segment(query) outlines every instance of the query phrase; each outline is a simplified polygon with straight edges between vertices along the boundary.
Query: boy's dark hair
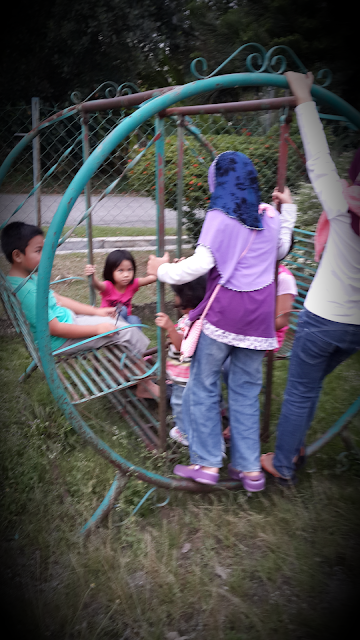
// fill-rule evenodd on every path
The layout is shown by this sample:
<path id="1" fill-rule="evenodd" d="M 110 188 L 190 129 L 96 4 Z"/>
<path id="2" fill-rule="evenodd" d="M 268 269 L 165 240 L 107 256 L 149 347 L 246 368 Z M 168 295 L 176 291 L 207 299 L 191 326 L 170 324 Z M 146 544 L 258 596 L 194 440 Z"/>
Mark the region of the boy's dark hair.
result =
<path id="1" fill-rule="evenodd" d="M 171 285 L 172 288 L 175 294 L 179 296 L 181 303 L 181 310 L 190 309 L 195 309 L 200 303 L 203 299 L 205 295 L 206 290 L 207 276 L 203 275 L 192 281 L 184 284 L 178 285 Z"/>
<path id="2" fill-rule="evenodd" d="M 13 251 L 18 250 L 24 254 L 27 247 L 31 239 L 39 235 L 44 235 L 42 229 L 34 225 L 30 225 L 19 221 L 8 224 L 3 230 L 1 236 L 1 244 L 2 250 L 9 262 L 13 263 L 12 256 Z"/>
<path id="3" fill-rule="evenodd" d="M 111 252 L 108 256 L 106 260 L 103 272 L 103 279 L 111 282 L 115 284 L 113 277 L 113 273 L 117 267 L 121 264 L 122 261 L 127 260 L 131 262 L 133 266 L 134 272 L 134 276 L 130 284 L 132 284 L 134 280 L 136 272 L 136 266 L 135 261 L 131 253 L 127 250 L 119 249 Z"/>

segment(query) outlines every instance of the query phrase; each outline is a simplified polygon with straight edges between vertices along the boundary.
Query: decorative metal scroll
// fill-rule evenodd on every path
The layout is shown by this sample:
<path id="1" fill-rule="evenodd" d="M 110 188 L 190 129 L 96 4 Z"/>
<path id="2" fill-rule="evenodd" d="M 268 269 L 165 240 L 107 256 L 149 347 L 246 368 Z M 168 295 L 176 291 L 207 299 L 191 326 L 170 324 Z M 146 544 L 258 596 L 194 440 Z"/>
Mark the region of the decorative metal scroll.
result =
<path id="1" fill-rule="evenodd" d="M 194 59 L 189 67 L 196 79 L 202 79 L 209 78 L 217 74 L 221 70 L 234 58 L 242 51 L 246 48 L 252 47 L 257 50 L 248 55 L 245 64 L 247 71 L 254 73 L 261 73 L 266 72 L 274 74 L 282 74 L 286 71 L 288 62 L 286 55 L 295 63 L 299 71 L 307 74 L 307 70 L 298 57 L 287 45 L 278 45 L 272 48 L 267 52 L 263 46 L 257 43 L 250 42 L 241 46 L 216 69 L 208 75 L 202 75 L 208 68 L 207 61 L 201 57 Z M 322 69 L 317 73 L 316 80 L 323 80 L 322 87 L 328 86 L 332 80 L 332 72 L 328 69 Z"/>
<path id="2" fill-rule="evenodd" d="M 118 96 L 127 95 L 140 92 L 140 91 L 136 85 L 130 82 L 123 83 L 118 86 L 116 82 L 110 81 L 106 81 L 101 84 L 84 99 L 83 98 L 81 92 L 77 90 L 71 93 L 71 99 L 74 104 L 79 104 L 85 102 L 89 100 L 93 97 L 99 98 L 99 94 L 103 93 L 106 98 L 110 99 Z"/>

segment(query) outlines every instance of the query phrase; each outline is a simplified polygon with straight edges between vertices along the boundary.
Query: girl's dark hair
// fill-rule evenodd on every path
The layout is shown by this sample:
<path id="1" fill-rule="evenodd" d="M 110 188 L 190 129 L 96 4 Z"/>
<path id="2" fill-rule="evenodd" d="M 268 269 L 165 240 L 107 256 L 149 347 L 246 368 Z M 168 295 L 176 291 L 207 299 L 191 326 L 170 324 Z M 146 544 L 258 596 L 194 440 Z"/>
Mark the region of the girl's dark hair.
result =
<path id="1" fill-rule="evenodd" d="M 181 303 L 181 310 L 190 309 L 195 309 L 200 303 L 203 299 L 205 295 L 206 289 L 207 277 L 208 276 L 204 275 L 190 282 L 180 285 L 171 285 L 172 288 L 175 294 L 179 296 Z"/>
<path id="2" fill-rule="evenodd" d="M 135 261 L 132 255 L 128 250 L 119 249 L 111 252 L 108 256 L 105 263 L 103 273 L 103 279 L 111 282 L 115 284 L 113 277 L 113 274 L 117 267 L 120 265 L 122 261 L 127 260 L 131 262 L 134 270 L 134 276 L 130 284 L 132 284 L 134 280 L 136 272 L 136 266 Z"/>
<path id="3" fill-rule="evenodd" d="M 3 252 L 10 263 L 12 263 L 12 255 L 13 251 L 18 250 L 24 254 L 27 247 L 30 241 L 33 238 L 39 235 L 43 236 L 44 234 L 41 228 L 18 221 L 8 224 L 3 230 L 1 236 L 1 244 Z"/>

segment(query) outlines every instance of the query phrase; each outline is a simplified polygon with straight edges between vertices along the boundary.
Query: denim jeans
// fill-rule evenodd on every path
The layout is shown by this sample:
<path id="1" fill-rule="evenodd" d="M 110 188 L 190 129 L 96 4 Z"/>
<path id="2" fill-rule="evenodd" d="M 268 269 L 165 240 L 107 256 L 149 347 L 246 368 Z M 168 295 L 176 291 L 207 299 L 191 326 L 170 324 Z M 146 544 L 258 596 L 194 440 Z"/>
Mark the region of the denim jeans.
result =
<path id="1" fill-rule="evenodd" d="M 123 305 L 119 314 L 119 316 L 123 318 L 128 324 L 141 324 L 141 321 L 139 317 L 134 315 L 128 315 L 127 308 L 125 305 Z"/>
<path id="2" fill-rule="evenodd" d="M 172 414 L 174 418 L 174 423 L 183 434 L 187 435 L 187 433 L 183 423 L 183 413 L 182 408 L 183 400 L 183 396 L 186 386 L 182 386 L 173 382 L 170 402 L 172 410 Z"/>
<path id="3" fill-rule="evenodd" d="M 348 324 L 327 320 L 316 315 L 304 308 L 299 315 L 297 330 L 291 356 L 287 384 L 277 429 L 277 438 L 274 465 L 277 471 L 284 477 L 289 478 L 293 475 L 294 469 L 293 458 L 299 454 L 300 448 L 304 443 L 306 434 L 314 417 L 324 378 L 335 369 L 338 365 L 360 349 L 360 325 Z"/>
<path id="4" fill-rule="evenodd" d="M 222 365 L 231 354 L 228 384 L 229 416 L 231 427 L 231 461 L 234 468 L 244 471 L 256 471 L 260 470 L 259 403 L 259 395 L 262 384 L 262 361 L 265 352 L 231 346 L 217 341 L 201 333 L 197 348 L 192 359 L 189 379 L 183 397 L 183 417 L 185 429 L 189 439 L 190 458 L 192 463 L 213 467 L 222 467 L 222 428 L 220 410 L 220 385 Z"/>

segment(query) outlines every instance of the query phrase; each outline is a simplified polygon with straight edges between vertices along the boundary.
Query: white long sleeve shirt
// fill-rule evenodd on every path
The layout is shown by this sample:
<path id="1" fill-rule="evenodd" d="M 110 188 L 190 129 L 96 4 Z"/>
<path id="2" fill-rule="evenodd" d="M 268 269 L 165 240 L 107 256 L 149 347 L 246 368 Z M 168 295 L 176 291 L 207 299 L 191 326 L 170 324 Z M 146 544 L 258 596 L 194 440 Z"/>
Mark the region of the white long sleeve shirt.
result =
<path id="1" fill-rule="evenodd" d="M 314 189 L 327 215 L 330 225 L 330 233 L 319 266 L 307 295 L 304 305 L 309 311 L 325 319 L 348 324 L 360 324 L 360 237 L 355 234 L 351 227 L 351 221 L 347 203 L 343 195 L 341 182 L 330 154 L 323 128 L 315 107 L 315 103 L 311 101 L 299 105 L 296 109 L 296 113 L 306 157 L 306 163 L 308 174 Z"/>
<path id="2" fill-rule="evenodd" d="M 167 263 L 160 265 L 157 274 L 158 279 L 169 284 L 183 284 L 191 281 L 205 274 L 215 266 L 215 260 L 209 248 L 202 245 L 198 245 L 195 250 L 194 254 L 188 258 L 178 263 L 173 264 Z M 291 244 L 292 234 L 296 219 L 297 211 L 296 205 L 292 204 L 285 204 L 281 206 L 280 229 L 278 245 L 277 259 L 281 260 L 288 252 Z"/>

